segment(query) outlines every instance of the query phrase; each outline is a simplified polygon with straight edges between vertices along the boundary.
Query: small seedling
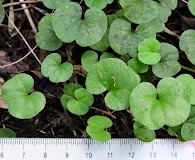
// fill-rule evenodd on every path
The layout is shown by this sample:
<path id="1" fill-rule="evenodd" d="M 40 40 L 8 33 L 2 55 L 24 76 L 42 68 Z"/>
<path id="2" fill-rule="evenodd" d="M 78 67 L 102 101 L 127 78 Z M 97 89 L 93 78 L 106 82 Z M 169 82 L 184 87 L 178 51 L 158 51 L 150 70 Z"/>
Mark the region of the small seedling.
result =
<path id="1" fill-rule="evenodd" d="M 109 132 L 107 131 L 105 131 L 105 129 L 111 127 L 113 123 L 112 122 L 110 119 L 104 116 L 96 115 L 97 116 L 93 116 L 89 118 L 87 122 L 88 124 L 86 128 L 86 131 L 89 136 L 98 141 L 103 142 L 107 141 L 111 139 L 111 136 Z"/>
<path id="2" fill-rule="evenodd" d="M 66 81 L 67 80 L 72 76 L 73 72 L 73 67 L 71 63 L 67 62 L 65 62 L 61 64 L 61 56 L 57 53 L 52 53 L 46 57 L 42 63 L 41 67 L 41 71 L 43 75 L 43 76 L 48 77 L 50 81 L 55 83 L 62 82 Z"/>
<path id="3" fill-rule="evenodd" d="M 160 50 L 160 45 L 159 41 L 155 40 L 157 39 L 151 38 L 149 38 L 139 43 L 138 48 L 138 57 L 139 61 L 145 64 L 152 65 L 153 65 L 159 62 L 161 58 L 161 56 L 158 52 L 159 48 Z"/>
<path id="4" fill-rule="evenodd" d="M 0 138 L 16 138 L 16 133 L 12 130 L 8 128 L 1 128 L 0 131 Z"/>
<path id="5" fill-rule="evenodd" d="M 176 126 L 181 124 L 185 121 L 186 121 L 189 115 L 191 106 L 190 99 L 190 97 L 186 88 L 179 80 L 172 78 L 165 78 L 161 80 L 160 80 L 158 84 L 157 89 L 150 83 L 146 82 L 143 82 L 136 86 L 136 87 L 132 92 L 129 100 L 131 111 L 136 120 L 148 128 L 154 130 L 162 128 L 164 125 L 171 126 Z"/>
<path id="6" fill-rule="evenodd" d="M 8 104 L 8 109 L 10 114 L 15 117 L 21 119 L 29 119 L 34 117 L 44 108 L 46 101 L 46 100 L 43 94 L 39 92 L 32 92 L 32 87 L 33 89 L 34 82 L 33 78 L 29 75 L 22 73 L 24 74 L 20 74 L 16 75 L 9 80 L 3 85 L 2 92 L 2 97 L 4 101 Z"/>
<path id="7" fill-rule="evenodd" d="M 71 84 L 71 83 L 67 85 L 63 88 L 64 93 L 61 97 L 61 102 L 64 108 L 68 110 L 72 113 L 76 115 L 82 115 L 86 114 L 89 110 L 89 107 L 93 104 L 94 100 L 93 95 L 89 93 L 86 89 L 82 88 L 80 85 L 76 84 Z"/>

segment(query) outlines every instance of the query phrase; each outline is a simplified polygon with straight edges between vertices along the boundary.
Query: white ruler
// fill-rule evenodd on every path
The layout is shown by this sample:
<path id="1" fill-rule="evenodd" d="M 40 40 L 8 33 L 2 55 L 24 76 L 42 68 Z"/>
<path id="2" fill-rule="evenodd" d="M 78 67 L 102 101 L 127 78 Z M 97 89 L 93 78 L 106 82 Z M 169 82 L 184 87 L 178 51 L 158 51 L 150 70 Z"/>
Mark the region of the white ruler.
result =
<path id="1" fill-rule="evenodd" d="M 140 141 L 136 139 L 127 138 L 121 139 L 112 139 L 105 143 L 100 143 L 95 141 L 91 139 L 87 139 L 55 138 L 20 138 L 6 139 L 0 138 L 0 160 L 195 160 L 195 141 L 191 141 L 183 143 L 177 140 L 169 139 L 157 139 L 149 143 L 145 143 Z"/>

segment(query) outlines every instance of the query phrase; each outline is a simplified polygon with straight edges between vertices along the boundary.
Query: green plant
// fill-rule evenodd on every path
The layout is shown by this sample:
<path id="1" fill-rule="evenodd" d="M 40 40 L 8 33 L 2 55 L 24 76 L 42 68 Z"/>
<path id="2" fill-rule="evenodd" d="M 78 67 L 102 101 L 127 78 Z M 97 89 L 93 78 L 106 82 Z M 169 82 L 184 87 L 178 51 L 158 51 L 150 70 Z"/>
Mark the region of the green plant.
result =
<path id="1" fill-rule="evenodd" d="M 108 118 L 103 116 L 97 115 L 95 116 L 93 116 L 88 119 L 87 124 L 88 124 L 86 128 L 86 132 L 94 139 L 98 141 L 103 142 L 108 141 L 111 137 L 110 133 L 107 131 L 105 131 L 105 128 L 108 128 L 112 126 L 112 121 Z"/>
<path id="2" fill-rule="evenodd" d="M 16 138 L 16 133 L 12 130 L 8 128 L 1 128 L 0 131 L 0 137 L 3 138 Z"/>
<path id="3" fill-rule="evenodd" d="M 195 30 L 191 29 L 184 31 L 181 35 L 177 49 L 174 45 L 156 40 L 156 34 L 163 31 L 168 18 L 176 7 L 179 0 L 119 0 L 118 2 L 111 0 L 102 1 L 86 0 L 81 4 L 67 0 L 43 0 L 44 5 L 50 9 L 54 9 L 53 13 L 48 14 L 41 19 L 38 25 L 38 32 L 36 36 L 36 43 L 42 49 L 49 51 L 55 51 L 62 48 L 63 43 L 67 46 L 75 45 L 82 48 L 85 52 L 78 56 L 80 59 L 75 60 L 73 54 L 68 52 L 50 53 L 43 61 L 41 67 L 41 71 L 44 77 L 49 78 L 50 81 L 59 85 L 64 85 L 62 95 L 58 96 L 64 109 L 73 114 L 82 116 L 88 113 L 97 99 L 103 96 L 106 109 L 114 111 L 128 110 L 132 114 L 134 122 L 133 125 L 134 135 L 142 141 L 151 141 L 156 137 L 155 131 L 167 126 L 169 135 L 176 135 L 181 141 L 195 139 L 195 111 L 194 107 L 195 103 L 195 80 L 190 74 L 180 74 L 181 67 L 193 72 L 195 71 L 179 64 L 179 53 L 184 52 L 191 63 L 195 66 L 194 46 L 195 38 Z M 44 108 L 45 102 L 44 96 L 38 92 L 31 93 L 33 82 L 32 78 L 26 74 L 18 74 L 6 82 L 2 90 L 2 96 L 4 101 L 8 103 L 10 114 L 18 118 L 24 119 L 34 117 Z M 108 117 L 96 115 L 88 118 L 86 129 L 87 134 L 96 140 L 103 142 L 109 140 L 112 136 L 104 129 L 112 126 L 112 121 Z M 118 10 L 110 13 L 106 8 L 107 4 L 115 2 Z M 76 83 L 77 80 L 72 80 L 70 77 L 78 73 L 84 77 L 84 82 Z M 189 0 L 188 5 L 190 11 L 194 14 L 194 1 Z M 67 61 L 61 64 L 62 60 L 61 55 L 63 55 L 63 62 L 66 57 Z M 102 114 L 108 113 L 104 110 Z M 17 103 L 17 107 L 13 106 Z"/>

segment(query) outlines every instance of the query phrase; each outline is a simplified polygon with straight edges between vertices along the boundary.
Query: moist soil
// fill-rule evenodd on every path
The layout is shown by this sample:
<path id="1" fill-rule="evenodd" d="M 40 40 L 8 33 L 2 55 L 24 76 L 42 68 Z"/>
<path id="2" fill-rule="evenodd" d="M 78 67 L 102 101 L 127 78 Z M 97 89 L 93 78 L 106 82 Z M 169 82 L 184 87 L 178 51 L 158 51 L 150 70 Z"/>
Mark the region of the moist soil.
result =
<path id="1" fill-rule="evenodd" d="M 95 102 L 86 115 L 82 116 L 76 116 L 67 111 L 62 108 L 59 98 L 62 94 L 62 87 L 68 83 L 78 83 L 85 87 L 85 76 L 79 71 L 75 71 L 72 77 L 67 82 L 55 84 L 50 82 L 47 78 L 43 77 L 40 71 L 40 66 L 32 53 L 29 56 L 15 64 L 5 67 L 0 67 L 0 84 L 2 84 L 16 74 L 21 73 L 25 73 L 29 74 L 33 77 L 35 82 L 34 86 L 34 90 L 42 92 L 47 99 L 46 107 L 34 118 L 27 120 L 23 120 L 15 118 L 9 114 L 5 104 L 4 104 L 0 98 L 0 128 L 4 127 L 12 129 L 16 132 L 17 137 L 43 137 L 52 138 L 56 137 L 61 138 L 83 138 L 88 137 L 85 130 L 87 120 L 90 116 L 97 115 L 104 115 L 112 119 L 114 125 L 109 130 L 113 138 L 131 138 L 135 137 L 133 133 L 133 118 L 130 113 L 130 110 L 116 111 L 111 110 L 104 104 L 104 94 L 95 96 Z M 28 53 L 29 49 L 15 29 L 10 26 L 6 17 L 1 25 L 0 23 L 0 66 L 7 65 L 20 59 Z M 188 10 L 186 3 L 179 0 L 178 7 L 173 11 L 166 24 L 166 27 L 170 30 L 169 32 L 165 31 L 157 34 L 157 39 L 161 42 L 166 42 L 176 46 L 179 50 L 179 40 L 173 34 L 181 35 L 181 33 L 187 29 L 195 29 L 195 19 Z M 13 5 L 9 0 L 5 0 L 3 4 L 8 4 L 11 6 L 5 8 L 8 15 L 13 14 L 14 18 L 14 23 L 32 48 L 36 46 L 35 39 L 35 34 L 21 6 L 22 5 Z M 56 52 L 60 53 L 64 61 L 69 58 L 73 61 L 74 65 L 81 65 L 80 60 L 82 53 L 91 48 L 81 48 L 74 42 L 69 44 L 65 44 L 59 49 Z M 52 12 L 52 10 L 48 10 L 42 3 L 37 1 L 36 3 L 30 3 L 26 5 L 35 24 L 36 28 L 40 19 L 46 14 Z M 194 67 L 187 59 L 184 53 L 180 51 L 180 56 L 179 63 L 192 69 Z M 37 47 L 34 51 L 41 62 L 50 52 L 41 49 Z M 107 7 L 104 11 L 109 14 L 113 13 L 120 8 L 118 4 L 119 3 L 115 2 Z M 170 137 L 167 133 L 166 128 L 156 131 L 157 138 L 166 138 Z M 193 73 L 182 69 L 176 76 L 182 73 L 188 73 L 194 76 Z M 84 2 L 80 4 L 86 9 Z M 154 77 L 154 80 L 159 80 L 158 78 Z M 14 10 L 11 14 L 10 10 Z M 32 0 L 33 2 L 37 0 Z"/>

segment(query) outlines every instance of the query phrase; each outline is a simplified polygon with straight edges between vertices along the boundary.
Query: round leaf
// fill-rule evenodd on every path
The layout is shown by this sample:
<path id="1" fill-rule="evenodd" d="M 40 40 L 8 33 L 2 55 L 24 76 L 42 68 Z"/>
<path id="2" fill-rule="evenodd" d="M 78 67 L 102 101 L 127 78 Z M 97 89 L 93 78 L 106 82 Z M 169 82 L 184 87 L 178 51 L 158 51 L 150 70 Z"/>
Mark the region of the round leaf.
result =
<path id="1" fill-rule="evenodd" d="M 151 130 L 144 126 L 140 123 L 138 122 L 134 122 L 133 127 L 135 136 L 140 140 L 146 142 L 150 142 L 155 139 L 156 136 L 154 130 Z"/>
<path id="2" fill-rule="evenodd" d="M 195 65 L 195 55 L 194 57 L 195 49 L 195 30 L 191 29 L 187 29 L 189 30 L 184 31 L 181 36 L 180 39 L 179 43 L 180 49 L 186 53 L 188 59 L 191 63 Z"/>
<path id="3" fill-rule="evenodd" d="M 84 47 L 92 45 L 100 41 L 106 32 L 107 28 L 107 18 L 105 14 L 102 10 L 94 8 L 89 9 L 85 12 L 84 19 L 85 20 L 81 20 L 82 13 L 82 9 L 80 5 L 78 3 L 72 2 L 68 2 L 64 4 L 63 4 L 59 7 L 58 7 L 54 13 L 52 20 L 53 27 L 55 32 L 59 39 L 60 39 L 64 42 L 69 43 L 75 40 L 76 40 L 77 44 Z"/>
<path id="4" fill-rule="evenodd" d="M 191 13 L 195 16 L 195 1 L 193 0 L 189 0 L 188 3 L 188 7 Z"/>
<path id="5" fill-rule="evenodd" d="M 161 57 L 161 58 L 160 62 L 152 66 L 152 70 L 154 74 L 154 75 L 161 78 L 170 77 L 176 74 L 181 70 L 181 66 L 179 62 L 177 61 L 179 58 L 179 53 L 177 49 L 177 48 L 170 44 L 166 43 L 161 43 L 160 46 L 160 50 L 158 52 L 160 53 Z"/>
<path id="6" fill-rule="evenodd" d="M 66 81 L 67 80 L 72 76 L 73 72 L 73 67 L 71 63 L 67 62 L 65 62 L 61 64 L 61 56 L 57 53 L 52 53 L 46 57 L 42 63 L 41 67 L 41 71 L 43 75 L 43 76 L 48 77 L 50 81 L 55 83 L 62 82 Z"/>
<path id="7" fill-rule="evenodd" d="M 5 83 L 2 89 L 2 97 L 4 101 L 8 104 L 8 110 L 11 115 L 17 118 L 22 119 L 29 119 L 34 117 L 44 108 L 46 101 L 46 100 L 43 94 L 39 92 L 36 92 L 30 93 L 33 87 L 34 83 L 33 79 L 30 75 L 24 74 L 22 73 L 15 76 L 9 80 Z"/>
<path id="8" fill-rule="evenodd" d="M 111 127 L 113 123 L 112 122 L 108 117 L 103 116 L 99 115 L 95 115 L 95 116 L 90 117 L 87 122 L 87 124 L 93 127 L 94 127 L 98 128 L 103 129 Z"/>
<path id="9" fill-rule="evenodd" d="M 148 128 L 154 130 L 159 129 L 165 125 L 171 126 L 175 126 L 179 125 L 185 121 L 188 117 L 190 112 L 191 105 L 190 102 L 190 98 L 187 91 L 185 87 L 179 80 L 172 78 L 164 78 L 158 83 L 157 90 L 151 83 L 145 82 L 144 82 L 140 84 L 132 91 L 129 102 L 130 104 L 131 111 L 136 120 Z"/>
<path id="10" fill-rule="evenodd" d="M 109 132 L 104 130 L 106 128 L 107 128 L 111 127 L 113 123 L 112 122 L 110 119 L 104 116 L 96 115 L 97 116 L 93 116 L 89 118 L 87 122 L 88 124 L 87 128 L 86 126 L 86 131 L 89 136 L 94 139 L 98 141 L 103 142 L 107 141 L 112 138 L 111 137 L 111 136 Z"/>
<path id="11" fill-rule="evenodd" d="M 188 93 L 190 97 L 191 104 L 193 104 L 194 106 L 195 102 L 195 81 L 193 77 L 191 75 L 187 74 L 184 74 L 180 75 L 176 78 L 179 80 L 180 80 L 187 89 Z"/>
<path id="12" fill-rule="evenodd" d="M 114 0 L 97 0 L 99 1 L 95 0 L 85 0 L 85 4 L 90 8 L 95 8 L 104 9 L 105 8 L 107 4 L 111 4 Z"/>
<path id="13" fill-rule="evenodd" d="M 114 110 L 120 110 L 128 108 L 128 98 L 127 94 L 131 95 L 130 94 L 134 87 L 140 82 L 140 78 L 134 71 L 130 70 L 128 66 L 121 60 L 114 58 L 108 58 L 100 61 L 95 64 L 89 72 L 86 78 L 86 87 L 89 92 L 93 94 L 100 94 L 106 90 L 110 91 L 106 96 L 106 104 L 111 108 Z M 125 92 L 120 92 L 123 90 Z M 118 103 L 113 103 L 113 102 L 117 102 Z M 120 104 L 120 106 L 117 105 Z M 116 94 L 119 93 L 121 94 Z"/>
<path id="14" fill-rule="evenodd" d="M 153 2 L 155 1 L 149 0 L 120 0 L 119 3 L 120 3 L 122 7 L 124 12 L 124 16 L 130 21 L 134 23 L 141 24 L 141 23 L 145 23 L 149 22 L 156 17 L 158 13 L 158 9 L 156 5 L 157 4 Z"/>
<path id="15" fill-rule="evenodd" d="M 8 128 L 1 128 L 0 131 L 0 137 L 3 138 L 16 138 L 16 133 L 12 130 Z"/>
<path id="16" fill-rule="evenodd" d="M 35 39 L 38 46 L 43 49 L 50 51 L 52 51 L 57 50 L 60 46 L 61 48 L 62 43 L 63 43 L 56 35 L 53 30 L 52 25 L 52 15 L 54 14 L 51 14 L 44 16 L 40 21 L 38 25 L 39 32 L 36 35 L 36 39 Z"/>
<path id="17" fill-rule="evenodd" d="M 92 67 L 94 64 L 98 62 L 98 55 L 95 51 L 89 50 L 85 52 L 84 52 L 81 58 L 81 62 L 84 67 L 86 70 L 86 71 L 90 72 L 89 71 Z"/>
<path id="18" fill-rule="evenodd" d="M 59 6 L 66 2 L 69 2 L 71 0 L 43 0 L 43 4 L 48 8 L 51 9 L 55 9 Z"/>
<path id="19" fill-rule="evenodd" d="M 137 52 L 138 44 L 145 39 L 144 38 L 144 37 L 139 35 L 135 32 L 131 32 L 131 23 L 126 20 L 127 19 L 121 18 L 117 18 L 119 19 L 114 20 L 110 27 L 109 32 L 109 38 L 110 44 L 113 50 L 117 53 L 121 55 L 124 55 L 128 53 L 129 55 L 133 57 L 137 57 Z"/>

